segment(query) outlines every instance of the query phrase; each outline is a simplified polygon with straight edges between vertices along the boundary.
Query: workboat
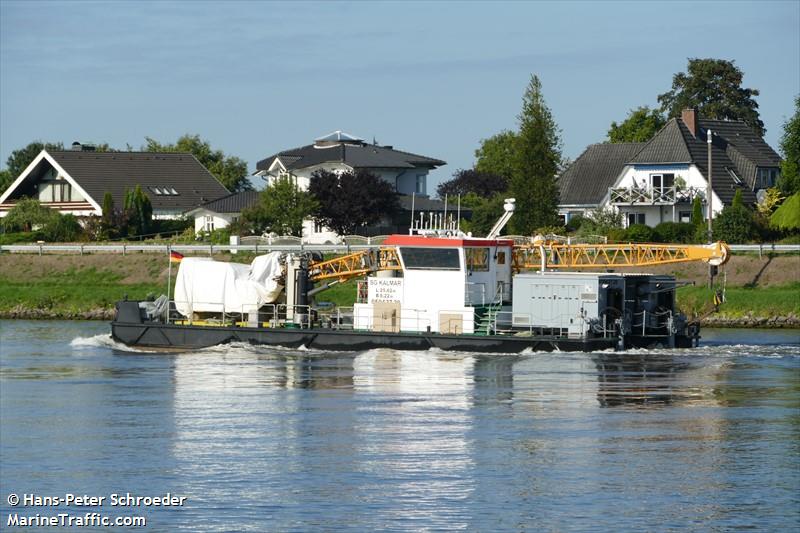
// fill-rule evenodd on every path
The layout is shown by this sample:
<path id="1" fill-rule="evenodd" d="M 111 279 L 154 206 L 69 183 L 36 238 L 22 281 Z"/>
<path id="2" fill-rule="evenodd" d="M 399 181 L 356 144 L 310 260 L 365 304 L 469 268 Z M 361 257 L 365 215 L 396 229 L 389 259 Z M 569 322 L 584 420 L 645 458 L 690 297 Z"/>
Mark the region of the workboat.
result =
<path id="1" fill-rule="evenodd" d="M 699 344 L 699 327 L 676 309 L 675 292 L 680 283 L 672 276 L 611 271 L 618 269 L 703 260 L 715 268 L 728 260 L 728 247 L 722 243 L 703 245 L 621 244 L 579 244 L 537 237 L 524 244 L 498 235 L 514 211 L 514 199 L 507 199 L 504 213 L 486 237 L 480 238 L 461 232 L 456 222 L 431 213 L 412 224 L 409 234 L 388 236 L 380 246 L 325 260 L 317 253 L 275 251 L 258 257 L 249 265 L 186 257 L 181 260 L 173 294 L 153 301 L 120 300 L 111 326 L 113 339 L 130 346 L 160 349 L 192 349 L 233 342 L 293 348 L 357 351 L 376 348 L 404 350 L 440 349 L 471 352 L 512 353 L 539 351 L 589 351 L 643 347 L 691 348 Z M 357 300 L 351 308 L 331 308 L 319 300 L 331 285 L 358 278 Z"/>

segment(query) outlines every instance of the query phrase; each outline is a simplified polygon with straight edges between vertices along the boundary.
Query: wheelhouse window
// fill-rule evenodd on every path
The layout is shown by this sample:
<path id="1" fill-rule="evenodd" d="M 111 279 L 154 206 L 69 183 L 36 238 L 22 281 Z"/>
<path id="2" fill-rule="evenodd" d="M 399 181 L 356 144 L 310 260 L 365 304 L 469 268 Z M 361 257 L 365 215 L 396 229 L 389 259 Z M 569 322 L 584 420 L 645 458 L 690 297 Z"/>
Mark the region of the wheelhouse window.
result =
<path id="1" fill-rule="evenodd" d="M 467 269 L 474 272 L 487 271 L 489 270 L 489 248 L 466 248 L 465 251 Z"/>
<path id="2" fill-rule="evenodd" d="M 404 247 L 399 250 L 406 269 L 413 270 L 435 270 L 456 271 L 460 271 L 460 265 L 458 249 L 450 248 L 418 248 Z"/>

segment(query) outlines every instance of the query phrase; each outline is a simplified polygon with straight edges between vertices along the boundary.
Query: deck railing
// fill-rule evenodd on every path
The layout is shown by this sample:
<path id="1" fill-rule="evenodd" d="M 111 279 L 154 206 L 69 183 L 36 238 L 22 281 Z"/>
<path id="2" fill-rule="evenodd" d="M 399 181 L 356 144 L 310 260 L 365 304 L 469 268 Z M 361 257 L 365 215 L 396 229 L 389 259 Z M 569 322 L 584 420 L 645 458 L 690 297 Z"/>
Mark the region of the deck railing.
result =
<path id="1" fill-rule="evenodd" d="M 610 201 L 613 204 L 643 205 L 671 205 L 679 203 L 689 203 L 693 201 L 695 197 L 700 197 L 703 201 L 706 196 L 707 188 L 703 187 L 696 187 L 680 188 L 674 186 L 670 187 L 660 187 L 643 188 L 633 187 L 609 187 Z"/>

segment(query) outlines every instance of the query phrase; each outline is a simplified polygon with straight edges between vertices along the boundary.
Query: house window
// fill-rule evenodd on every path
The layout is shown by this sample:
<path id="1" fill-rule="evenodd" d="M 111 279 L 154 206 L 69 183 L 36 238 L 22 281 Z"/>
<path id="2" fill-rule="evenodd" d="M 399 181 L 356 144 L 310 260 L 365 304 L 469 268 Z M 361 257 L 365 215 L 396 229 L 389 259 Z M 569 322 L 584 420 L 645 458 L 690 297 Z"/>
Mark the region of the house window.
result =
<path id="1" fill-rule="evenodd" d="M 777 181 L 778 175 L 778 170 L 774 168 L 759 168 L 758 171 L 756 181 L 756 189 L 764 189 L 774 187 Z"/>
<path id="2" fill-rule="evenodd" d="M 727 167 L 725 167 L 727 171 L 737 185 L 742 185 L 743 183 L 741 179 L 735 171 L 734 169 Z"/>
<path id="3" fill-rule="evenodd" d="M 691 211 L 680 211 L 679 214 L 679 219 L 678 221 L 683 223 L 687 223 L 691 221 Z"/>
<path id="4" fill-rule="evenodd" d="M 39 195 L 39 201 L 47 203 L 52 202 L 70 202 L 72 198 L 71 189 L 71 184 L 64 180 L 54 180 L 40 183 L 38 186 Z"/>
<path id="5" fill-rule="evenodd" d="M 418 194 L 425 194 L 425 174 L 416 174 L 416 179 L 415 192 Z"/>
<path id="6" fill-rule="evenodd" d="M 60 201 L 65 202 L 71 202 L 71 184 L 63 180 L 59 185 Z"/>
<path id="7" fill-rule="evenodd" d="M 645 213 L 627 213 L 628 226 L 636 224 L 645 224 Z"/>
<path id="8" fill-rule="evenodd" d="M 654 190 L 663 193 L 667 189 L 673 187 L 674 183 L 674 173 L 666 173 L 664 174 L 650 174 L 651 188 Z"/>
<path id="9" fill-rule="evenodd" d="M 205 215 L 204 231 L 209 232 L 213 232 L 215 227 L 214 222 L 214 216 L 212 215 Z"/>
<path id="10" fill-rule="evenodd" d="M 325 226 L 321 223 L 315 220 L 314 223 L 314 233 L 317 234 L 324 233 L 325 231 Z"/>

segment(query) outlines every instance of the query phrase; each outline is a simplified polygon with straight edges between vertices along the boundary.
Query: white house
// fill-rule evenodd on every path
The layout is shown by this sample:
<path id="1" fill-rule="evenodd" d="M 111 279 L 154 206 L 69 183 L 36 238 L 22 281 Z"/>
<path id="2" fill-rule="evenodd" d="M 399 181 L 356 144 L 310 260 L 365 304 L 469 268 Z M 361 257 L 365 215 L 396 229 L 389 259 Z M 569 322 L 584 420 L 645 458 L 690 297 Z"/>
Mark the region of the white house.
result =
<path id="1" fill-rule="evenodd" d="M 186 216 L 192 217 L 194 221 L 195 233 L 209 232 L 229 226 L 233 222 L 240 218 L 242 210 L 254 205 L 259 201 L 260 191 L 244 191 L 230 194 L 203 204 L 186 212 Z"/>
<path id="2" fill-rule="evenodd" d="M 367 143 L 361 139 L 340 131 L 336 131 L 328 135 L 315 139 L 313 144 L 282 151 L 258 162 L 255 174 L 262 177 L 268 186 L 275 179 L 283 177 L 291 177 L 301 189 L 307 190 L 313 173 L 319 170 L 334 172 L 344 172 L 358 170 L 366 170 L 380 177 L 394 186 L 395 191 L 402 195 L 409 196 L 413 194 L 423 197 L 427 196 L 427 178 L 429 171 L 445 164 L 444 161 L 394 149 L 393 147 Z M 335 233 L 309 219 L 304 223 L 303 236 L 310 242 L 334 241 L 339 238 Z M 408 203 L 401 198 L 401 205 Z"/>
<path id="3" fill-rule="evenodd" d="M 157 219 L 172 219 L 181 217 L 186 209 L 230 193 L 191 153 L 99 152 L 79 143 L 73 143 L 73 150 L 55 151 L 42 150 L 37 156 L 0 197 L 0 217 L 4 217 L 19 198 L 28 197 L 37 199 L 45 206 L 81 217 L 102 214 L 102 204 L 106 192 L 110 193 L 118 210 L 123 206 L 125 192 L 139 186 L 150 199 L 153 209 L 153 217 Z"/>
<path id="4" fill-rule="evenodd" d="M 590 146 L 559 178 L 560 199 L 559 212 L 565 221 L 576 215 L 583 215 L 598 207 L 614 209 L 622 213 L 626 225 L 639 224 L 654 226 L 662 222 L 689 222 L 694 198 L 699 197 L 703 201 L 704 213 L 708 213 L 708 154 L 707 131 L 712 131 L 711 155 L 712 159 L 712 204 L 714 217 L 731 202 L 737 190 L 741 190 L 745 204 L 755 204 L 759 190 L 774 186 L 779 176 L 781 159 L 775 151 L 744 122 L 702 119 L 695 110 L 685 110 L 680 119 L 673 118 L 647 143 L 598 144 Z"/>

